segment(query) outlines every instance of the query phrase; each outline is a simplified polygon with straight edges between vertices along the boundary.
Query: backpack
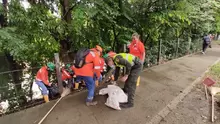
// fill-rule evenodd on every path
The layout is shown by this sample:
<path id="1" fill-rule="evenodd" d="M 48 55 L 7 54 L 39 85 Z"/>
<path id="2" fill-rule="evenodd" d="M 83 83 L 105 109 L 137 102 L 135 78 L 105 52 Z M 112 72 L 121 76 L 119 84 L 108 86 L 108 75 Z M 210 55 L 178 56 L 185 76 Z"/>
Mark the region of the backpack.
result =
<path id="1" fill-rule="evenodd" d="M 207 44 L 210 44 L 211 40 L 210 42 L 210 37 L 209 36 L 205 36 L 204 38 L 204 42 Z"/>
<path id="2" fill-rule="evenodd" d="M 90 53 L 90 49 L 85 48 L 81 48 L 83 49 L 78 50 L 74 58 L 74 62 L 73 63 L 76 68 L 81 68 L 86 64 L 85 59 L 86 56 Z"/>

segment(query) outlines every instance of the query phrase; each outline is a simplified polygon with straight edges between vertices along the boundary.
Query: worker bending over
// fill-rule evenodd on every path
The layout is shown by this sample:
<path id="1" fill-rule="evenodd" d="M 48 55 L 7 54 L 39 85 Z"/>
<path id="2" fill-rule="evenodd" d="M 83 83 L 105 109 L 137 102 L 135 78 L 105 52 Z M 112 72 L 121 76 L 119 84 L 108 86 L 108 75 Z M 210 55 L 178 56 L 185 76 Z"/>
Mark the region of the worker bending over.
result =
<path id="1" fill-rule="evenodd" d="M 89 49 L 80 49 L 76 54 L 74 61 L 74 65 L 75 69 L 74 70 L 76 77 L 77 82 L 82 81 L 82 79 L 85 83 L 88 90 L 88 95 L 86 100 L 86 104 L 87 106 L 96 105 L 97 103 L 97 101 L 93 101 L 95 89 L 94 72 L 97 77 L 98 80 L 100 77 L 100 65 L 99 56 L 93 51 Z"/>
<path id="2" fill-rule="evenodd" d="M 54 71 L 55 67 L 56 66 L 52 63 L 47 63 L 47 65 L 42 67 L 37 73 L 36 77 L 36 81 L 35 79 L 37 85 L 38 85 L 44 98 L 44 100 L 46 103 L 49 102 L 49 95 L 48 97 L 49 92 L 47 88 L 48 85 L 50 88 L 51 84 L 50 82 L 49 84 L 48 75 L 48 71 Z"/>
<path id="3" fill-rule="evenodd" d="M 136 87 L 136 82 L 138 77 L 139 77 L 142 67 L 142 63 L 140 59 L 131 54 L 125 53 L 123 53 L 117 54 L 111 51 L 106 56 L 105 54 L 106 59 L 106 63 L 111 67 L 117 66 L 118 67 L 125 67 L 126 69 L 126 74 L 120 79 L 124 81 L 125 81 L 124 90 L 124 92 L 128 94 L 128 101 L 129 102 L 120 104 L 120 107 L 125 108 L 133 107 L 134 105 L 134 98 Z"/>

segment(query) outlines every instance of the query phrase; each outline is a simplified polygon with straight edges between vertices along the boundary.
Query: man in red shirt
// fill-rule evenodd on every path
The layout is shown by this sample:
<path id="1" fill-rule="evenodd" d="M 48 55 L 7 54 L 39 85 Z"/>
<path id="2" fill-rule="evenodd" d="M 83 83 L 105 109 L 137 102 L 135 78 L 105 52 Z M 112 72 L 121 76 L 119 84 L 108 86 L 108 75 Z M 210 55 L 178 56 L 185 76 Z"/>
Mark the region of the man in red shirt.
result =
<path id="1" fill-rule="evenodd" d="M 134 33 L 132 36 L 132 41 L 130 45 L 128 46 L 129 48 L 129 53 L 139 58 L 142 62 L 143 65 L 145 58 L 145 49 L 144 44 L 140 41 L 139 36 L 137 33 Z M 139 75 L 137 82 L 137 86 L 138 86 L 140 81 L 140 77 Z"/>
<path id="2" fill-rule="evenodd" d="M 52 63 L 47 63 L 47 65 L 42 67 L 37 73 L 35 81 L 36 81 L 36 83 L 39 87 L 41 91 L 44 98 L 44 100 L 46 103 L 49 102 L 49 98 L 48 96 L 49 92 L 46 86 L 51 86 L 51 83 L 49 83 L 48 76 L 48 71 L 54 71 L 55 67 L 56 66 Z"/>
<path id="3" fill-rule="evenodd" d="M 89 54 L 85 57 L 85 63 L 86 63 L 83 67 L 79 68 L 74 68 L 74 70 L 76 77 L 76 82 L 79 82 L 83 80 L 86 84 L 86 86 L 88 90 L 88 95 L 86 100 L 86 104 L 87 106 L 96 105 L 97 103 L 97 101 L 93 101 L 95 89 L 94 72 L 98 79 L 99 79 L 101 74 L 100 73 L 100 63 L 99 58 L 100 58 L 98 54 L 95 51 L 91 50 Z"/>
<path id="4" fill-rule="evenodd" d="M 70 73 L 71 72 L 67 72 L 69 71 L 64 68 L 61 69 L 62 74 L 61 79 L 63 83 L 63 85 L 66 89 L 67 87 L 70 88 L 72 87 L 72 83 L 70 82 L 73 77 L 72 76 Z M 70 67 L 69 66 L 69 68 L 70 68 Z"/>

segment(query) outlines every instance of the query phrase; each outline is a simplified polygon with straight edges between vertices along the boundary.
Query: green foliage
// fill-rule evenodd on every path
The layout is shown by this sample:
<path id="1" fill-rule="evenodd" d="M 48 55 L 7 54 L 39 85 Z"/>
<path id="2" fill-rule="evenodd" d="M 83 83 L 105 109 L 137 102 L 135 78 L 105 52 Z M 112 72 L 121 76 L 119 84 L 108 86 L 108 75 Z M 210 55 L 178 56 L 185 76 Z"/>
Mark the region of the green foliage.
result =
<path id="1" fill-rule="evenodd" d="M 58 21 L 52 16 L 51 15 L 45 7 L 41 6 L 34 6 L 26 10 L 18 3 L 16 1 L 12 1 L 10 5 L 8 6 L 11 8 L 8 15 L 9 20 L 8 27 L 0 29 L 0 33 L 2 34 L 0 37 L 0 46 L 3 51 L 7 51 L 18 61 L 25 62 L 30 64 L 35 63 L 41 63 L 53 58 L 53 54 L 54 52 L 58 52 L 59 44 L 51 35 L 51 34 L 50 30 L 54 29 Z"/>
<path id="2" fill-rule="evenodd" d="M 218 1 L 211 1 L 201 0 L 197 1 L 189 0 L 183 0 L 179 1 L 171 0 L 161 1 L 163 0 L 152 1 L 138 0 L 125 1 L 121 0 L 117 1 L 113 0 L 89 0 L 73 1 L 69 3 L 69 7 L 74 6 L 70 11 L 71 13 L 71 22 L 67 23 L 64 19 L 64 16 L 68 13 L 62 13 L 62 8 L 63 4 L 49 0 L 45 3 L 31 4 L 29 8 L 25 9 L 19 1 L 12 0 L 9 5 L 8 19 L 9 19 L 8 27 L 0 30 L 3 35 L 0 36 L 0 41 L 1 51 L 9 51 L 11 55 L 13 55 L 16 60 L 31 63 L 41 63 L 53 59 L 53 53 L 61 50 L 60 47 L 64 44 L 60 41 L 67 40 L 69 41 L 71 46 L 68 50 L 73 51 L 83 47 L 93 47 L 97 44 L 101 45 L 106 49 L 111 49 L 120 51 L 121 46 L 131 40 L 131 34 L 134 32 L 138 32 L 146 46 L 147 49 L 153 45 L 157 45 L 158 39 L 163 39 L 163 57 L 171 59 L 175 52 L 177 39 L 178 37 L 182 39 L 179 45 L 178 50 L 181 56 L 188 53 L 188 37 L 194 35 L 198 38 L 203 35 L 203 33 L 213 31 L 218 32 L 220 28 L 219 8 Z M 54 6 L 58 7 L 60 11 L 55 11 Z M 56 12 L 56 17 L 53 13 Z"/>
<path id="3" fill-rule="evenodd" d="M 216 76 L 220 78 L 220 63 L 219 63 L 215 64 L 215 65 L 211 67 L 210 72 L 211 74 Z"/>
<path id="4" fill-rule="evenodd" d="M 216 64 L 211 67 L 209 72 L 208 75 L 209 76 L 217 82 L 215 85 L 218 87 L 220 86 L 220 63 L 218 63 Z"/>

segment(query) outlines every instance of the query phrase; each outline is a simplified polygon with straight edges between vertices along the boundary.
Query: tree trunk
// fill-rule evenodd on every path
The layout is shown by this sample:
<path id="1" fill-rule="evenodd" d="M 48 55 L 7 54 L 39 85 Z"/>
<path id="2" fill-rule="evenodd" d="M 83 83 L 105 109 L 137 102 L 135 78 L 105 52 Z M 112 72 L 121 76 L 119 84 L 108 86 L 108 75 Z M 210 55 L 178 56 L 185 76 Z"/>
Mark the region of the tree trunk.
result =
<path id="1" fill-rule="evenodd" d="M 115 26 L 113 24 L 113 28 L 114 40 L 112 49 L 115 51 L 118 44 L 118 40 L 116 35 Z"/>
<path id="2" fill-rule="evenodd" d="M 71 20 L 71 15 L 70 2 L 69 4 L 70 0 L 60 0 L 60 3 L 62 7 L 61 6 L 62 10 L 61 8 L 62 12 L 62 17 L 63 19 L 66 23 L 65 27 L 66 31 L 68 31 L 67 28 L 68 28 L 68 24 L 70 24 L 72 19 Z M 61 45 L 60 54 L 61 60 L 66 61 L 70 60 L 69 59 L 68 56 L 64 55 L 70 50 L 71 46 L 70 37 L 68 36 L 67 35 L 64 39 L 60 40 L 60 47 Z"/>
<path id="3" fill-rule="evenodd" d="M 71 19 L 72 21 L 71 16 L 71 12 L 70 7 L 69 0 L 61 0 L 62 10 L 62 16 L 64 20 L 68 23 L 71 23 Z"/>
<path id="4" fill-rule="evenodd" d="M 28 0 L 29 3 L 32 4 L 32 5 L 37 3 L 37 0 Z"/>
<path id="5" fill-rule="evenodd" d="M 7 25 L 7 12 L 8 0 L 2 0 L 2 4 L 4 11 L 4 13 L 0 15 L 0 28 L 8 26 Z"/>

